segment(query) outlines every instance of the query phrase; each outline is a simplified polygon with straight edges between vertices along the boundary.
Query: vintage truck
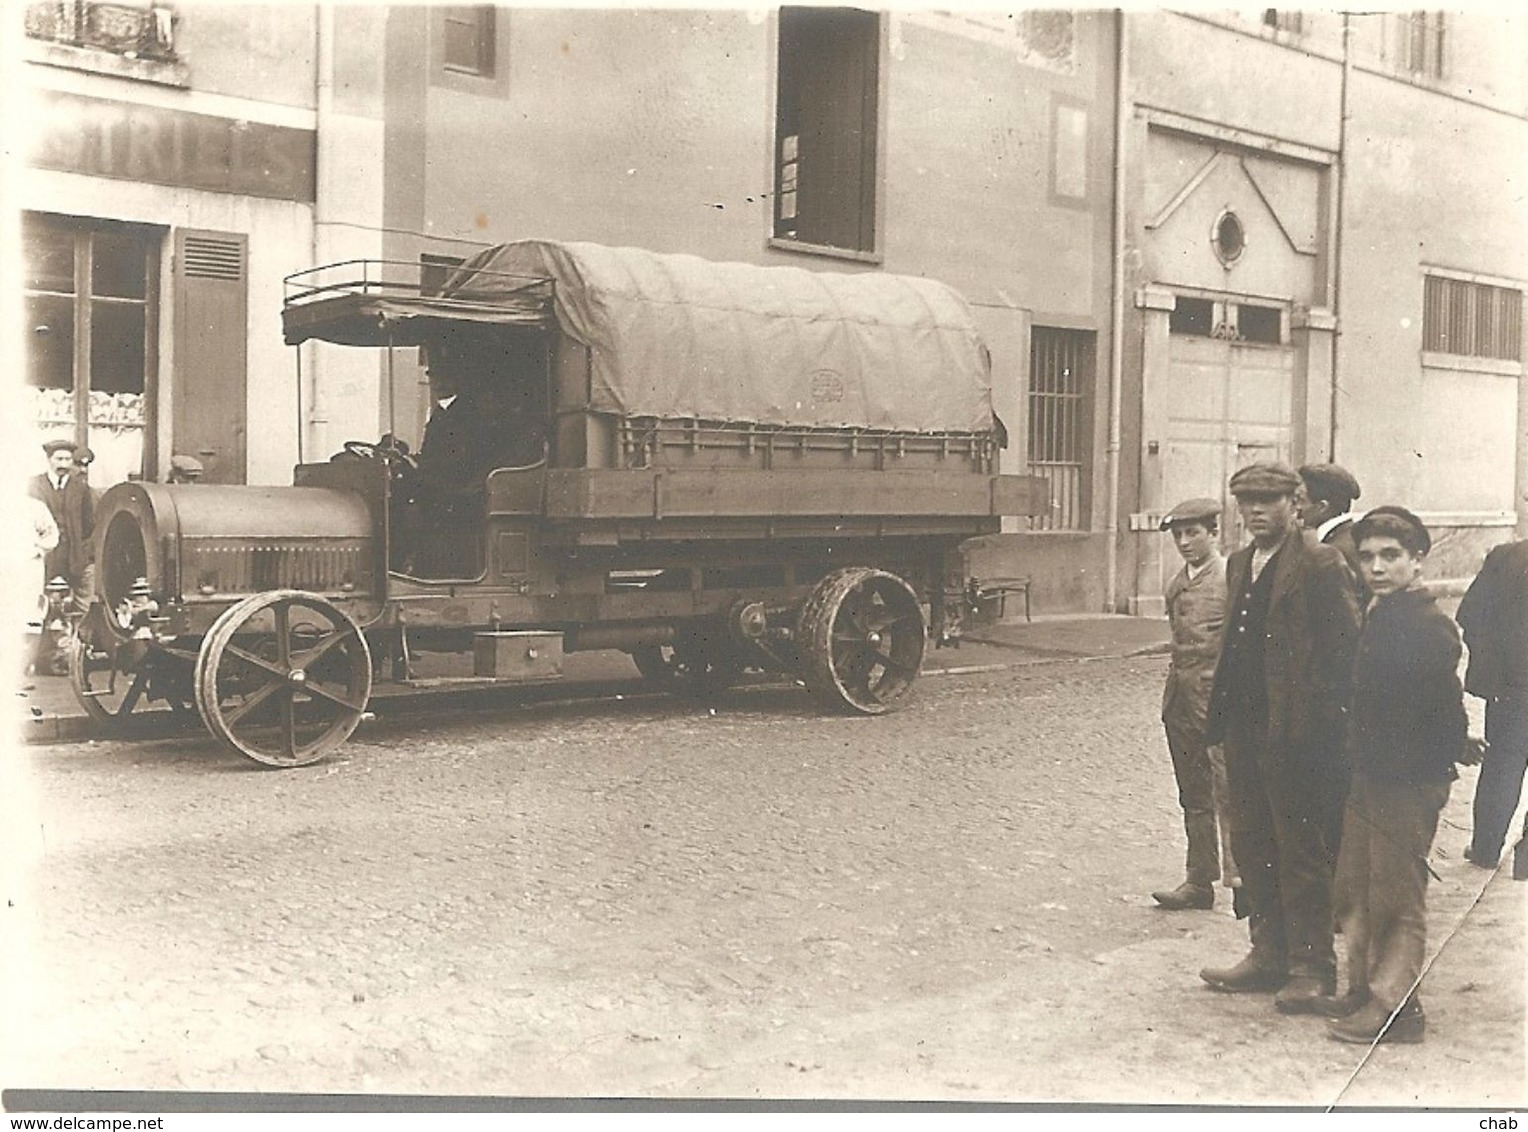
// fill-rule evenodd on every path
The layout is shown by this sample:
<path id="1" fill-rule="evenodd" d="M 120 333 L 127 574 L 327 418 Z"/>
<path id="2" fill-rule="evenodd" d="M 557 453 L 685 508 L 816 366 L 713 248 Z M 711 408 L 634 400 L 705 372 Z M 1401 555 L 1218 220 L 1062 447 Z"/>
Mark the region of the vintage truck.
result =
<path id="1" fill-rule="evenodd" d="M 399 358 L 470 341 L 474 380 L 520 440 L 520 456 L 484 472 L 452 537 L 465 544 L 444 576 L 405 542 L 443 538 L 440 527 L 408 521 L 429 500 L 417 489 L 418 466 L 394 427 L 377 443 L 349 442 L 328 461 L 298 463 L 291 487 L 127 482 L 106 492 L 97 519 L 98 598 L 80 627 L 71 670 L 76 694 L 94 719 L 111 726 L 152 700 L 199 716 L 232 749 L 269 766 L 307 765 L 337 748 L 363 719 L 375 680 L 428 690 L 443 682 L 418 678 L 415 661 L 424 651 L 472 652 L 476 683 L 554 681 L 567 651 L 624 649 L 646 678 L 682 692 L 714 693 L 748 666 L 792 673 L 829 706 L 872 716 L 900 704 L 915 681 L 928 639 L 951 635 L 971 593 L 956 547 L 1044 504 L 1043 482 L 997 473 L 1002 427 L 993 412 L 989 357 L 965 301 L 947 286 L 922 278 L 756 266 L 582 243 L 530 240 L 483 250 L 438 285 L 426 286 L 419 265 L 349 260 L 288 276 L 283 335 L 294 348 L 312 340 L 384 352 L 390 416 Z"/>

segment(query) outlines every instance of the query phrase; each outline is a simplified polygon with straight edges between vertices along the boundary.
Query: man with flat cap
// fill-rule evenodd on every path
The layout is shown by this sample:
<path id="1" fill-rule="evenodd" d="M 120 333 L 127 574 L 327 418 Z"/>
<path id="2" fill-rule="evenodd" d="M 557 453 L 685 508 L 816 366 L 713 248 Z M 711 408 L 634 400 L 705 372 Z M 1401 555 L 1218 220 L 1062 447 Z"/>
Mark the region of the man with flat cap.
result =
<path id="1" fill-rule="evenodd" d="M 1330 833 L 1332 809 L 1346 802 L 1347 780 L 1341 753 L 1343 722 L 1359 628 L 1353 578 L 1341 554 L 1300 529 L 1296 501 L 1301 482 L 1296 472 L 1284 464 L 1257 464 L 1236 471 L 1229 486 L 1252 544 L 1230 555 L 1227 571 L 1228 611 L 1211 696 L 1206 740 L 1225 744 L 1234 850 L 1249 916 L 1251 951 L 1231 968 L 1205 968 L 1200 976 L 1215 989 L 1227 992 L 1275 992 L 1275 1006 L 1283 1013 L 1312 1012 L 1318 999 L 1335 992 L 1332 887 L 1336 848 Z"/>
<path id="2" fill-rule="evenodd" d="M 75 467 L 76 444 L 68 440 L 54 439 L 43 444 L 49 467 L 47 472 L 31 477 L 28 483 L 28 494 L 43 501 L 51 511 L 59 532 L 58 545 L 46 556 L 45 571 L 48 579 L 63 576 L 75 592 L 77 602 L 88 598 L 88 568 L 92 558 L 93 504 L 90 488 L 84 477 Z"/>
<path id="3" fill-rule="evenodd" d="M 1361 496 L 1360 485 L 1349 471 L 1337 464 L 1306 464 L 1298 470 L 1302 485 L 1300 516 L 1304 527 L 1315 531 L 1317 540 L 1339 550 L 1353 572 L 1362 598 L 1366 598 L 1353 533 L 1352 503 Z"/>
<path id="4" fill-rule="evenodd" d="M 1209 909 L 1214 905 L 1214 885 L 1217 878 L 1234 890 L 1239 905 L 1239 885 L 1228 840 L 1227 795 L 1223 752 L 1205 742 L 1209 693 L 1219 653 L 1226 606 L 1225 561 L 1218 549 L 1218 525 L 1222 504 L 1216 499 L 1200 498 L 1180 502 L 1161 520 L 1161 529 L 1169 532 L 1184 564 L 1167 585 L 1164 596 L 1172 636 L 1171 657 L 1162 703 L 1162 718 L 1174 772 L 1187 842 L 1185 880 L 1175 888 L 1151 893 L 1162 910 Z"/>

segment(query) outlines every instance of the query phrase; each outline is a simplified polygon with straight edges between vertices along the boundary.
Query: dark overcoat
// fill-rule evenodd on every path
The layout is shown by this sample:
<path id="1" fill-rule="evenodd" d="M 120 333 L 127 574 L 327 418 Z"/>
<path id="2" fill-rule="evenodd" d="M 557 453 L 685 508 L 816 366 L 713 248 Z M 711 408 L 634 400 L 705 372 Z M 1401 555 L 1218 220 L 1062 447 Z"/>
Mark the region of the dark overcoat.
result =
<path id="1" fill-rule="evenodd" d="M 1500 545 L 1489 552 L 1481 569 L 1461 601 L 1456 614 L 1469 653 L 1464 689 L 1480 698 L 1528 705 L 1528 539 Z"/>
<path id="2" fill-rule="evenodd" d="M 1328 531 L 1322 542 L 1338 550 L 1343 556 L 1354 576 L 1355 581 L 1361 596 L 1365 592 L 1356 544 L 1353 534 L 1353 520 L 1345 520 Z"/>
<path id="3" fill-rule="evenodd" d="M 28 493 L 44 502 L 49 508 L 59 529 L 58 547 L 48 553 L 45 562 L 47 579 L 63 575 L 74 585 L 79 585 L 93 556 L 93 501 L 88 483 L 77 471 L 69 475 L 63 489 L 56 491 L 48 474 L 35 475 L 28 480 Z"/>
<path id="4" fill-rule="evenodd" d="M 1267 742 L 1270 749 L 1307 762 L 1326 763 L 1340 757 L 1345 709 L 1349 696 L 1360 625 L 1353 578 L 1340 552 L 1317 541 L 1313 531 L 1294 532 L 1268 569 L 1274 569 L 1263 658 L 1267 708 Z M 1224 739 L 1230 695 L 1223 666 L 1218 666 L 1211 696 L 1208 742 L 1215 743 Z M 1234 603 L 1249 579 L 1253 549 L 1250 545 L 1230 555 L 1227 568 L 1228 603 Z M 1233 631 L 1233 617 L 1226 617 L 1225 632 Z"/>
<path id="5" fill-rule="evenodd" d="M 1457 670 L 1461 651 L 1458 631 L 1426 589 L 1410 589 L 1379 598 L 1370 609 L 1364 623 L 1356 663 L 1347 745 L 1355 768 L 1375 778 L 1412 785 L 1452 780 L 1453 766 L 1464 750 L 1468 724 Z"/>

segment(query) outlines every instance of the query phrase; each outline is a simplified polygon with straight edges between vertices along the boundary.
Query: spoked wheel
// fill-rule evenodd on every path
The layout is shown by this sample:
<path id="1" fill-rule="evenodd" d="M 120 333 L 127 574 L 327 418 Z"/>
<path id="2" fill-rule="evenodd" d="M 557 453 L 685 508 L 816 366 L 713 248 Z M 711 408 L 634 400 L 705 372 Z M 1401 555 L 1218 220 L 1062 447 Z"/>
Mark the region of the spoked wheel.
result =
<path id="1" fill-rule="evenodd" d="M 90 718 L 108 732 L 119 732 L 130 715 L 147 700 L 154 662 L 146 642 L 120 643 L 109 639 L 99 645 L 92 644 L 84 635 L 75 637 L 70 648 L 69 675 L 75 697 Z"/>
<path id="2" fill-rule="evenodd" d="M 650 682 L 675 694 L 693 698 L 717 694 L 731 686 L 741 673 L 743 665 L 731 650 L 716 648 L 695 640 L 681 640 L 672 645 L 639 646 L 630 652 L 640 673 Z"/>
<path id="3" fill-rule="evenodd" d="M 252 596 L 227 609 L 214 624 L 202 646 L 195 673 L 195 700 L 207 729 L 239 753 L 265 765 L 281 767 L 305 766 L 327 755 L 345 741 L 362 719 L 371 688 L 371 659 L 364 636 L 349 616 L 328 601 L 299 591 L 281 590 Z"/>
<path id="4" fill-rule="evenodd" d="M 88 717 L 109 734 L 121 732 L 127 719 L 145 706 L 165 702 L 178 719 L 193 711 L 192 666 L 188 657 L 157 646 L 146 640 L 119 640 L 106 628 L 99 605 L 85 617 L 68 641 L 69 675 L 73 693 Z"/>
<path id="5" fill-rule="evenodd" d="M 904 580 L 889 572 L 866 567 L 850 567 L 830 573 L 820 581 L 803 607 L 799 623 L 803 676 L 810 690 L 828 704 L 864 714 L 880 714 L 896 706 L 909 692 L 921 666 L 926 638 L 926 623 L 916 594 Z"/>

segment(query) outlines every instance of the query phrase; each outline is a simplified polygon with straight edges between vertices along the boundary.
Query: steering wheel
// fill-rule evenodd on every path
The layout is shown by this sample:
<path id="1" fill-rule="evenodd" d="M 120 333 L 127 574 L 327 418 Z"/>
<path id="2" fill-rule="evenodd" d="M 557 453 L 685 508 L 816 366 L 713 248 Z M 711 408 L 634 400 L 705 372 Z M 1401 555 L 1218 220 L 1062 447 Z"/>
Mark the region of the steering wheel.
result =
<path id="1" fill-rule="evenodd" d="M 345 441 L 342 446 L 344 454 L 353 458 L 368 459 L 379 459 L 393 466 L 396 474 L 397 467 L 401 465 L 411 468 L 416 467 L 416 460 L 410 451 L 407 442 L 398 439 L 389 434 L 385 434 L 378 442 L 374 443 L 352 440 Z"/>

